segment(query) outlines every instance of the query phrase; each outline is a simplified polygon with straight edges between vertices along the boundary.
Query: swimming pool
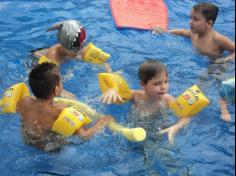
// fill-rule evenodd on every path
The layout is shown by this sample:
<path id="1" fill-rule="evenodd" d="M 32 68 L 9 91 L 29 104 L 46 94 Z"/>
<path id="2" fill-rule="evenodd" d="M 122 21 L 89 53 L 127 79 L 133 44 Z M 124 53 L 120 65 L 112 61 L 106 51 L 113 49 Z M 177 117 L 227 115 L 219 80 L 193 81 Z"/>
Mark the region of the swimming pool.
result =
<path id="1" fill-rule="evenodd" d="M 177 135 L 173 145 L 168 144 L 166 136 L 148 147 L 150 157 L 145 160 L 143 149 L 139 144 L 130 143 L 120 136 L 106 130 L 84 144 L 76 137 L 71 139 L 75 144 L 65 147 L 60 153 L 50 154 L 44 153 L 30 146 L 24 144 L 21 139 L 19 115 L 0 114 L 0 175 L 15 175 L 19 176 L 32 175 L 42 176 L 51 175 L 94 176 L 154 176 L 158 175 L 165 176 L 206 176 L 210 175 L 219 176 L 230 176 L 235 174 L 235 143 L 235 112 L 234 105 L 230 105 L 230 111 L 233 118 L 232 123 L 225 123 L 220 118 L 220 112 L 217 103 L 219 82 L 211 78 L 201 86 L 212 103 L 201 113 L 192 119 L 191 123 Z M 112 55 L 109 62 L 114 70 L 123 70 L 123 74 L 131 87 L 135 89 L 139 89 L 139 82 L 136 74 L 139 64 L 149 58 L 157 58 L 167 65 L 171 84 L 170 93 L 175 96 L 179 95 L 185 89 L 198 82 L 199 75 L 205 72 L 210 64 L 207 58 L 199 54 L 191 47 L 191 43 L 188 39 L 167 35 L 154 36 L 151 32 L 128 29 L 118 30 L 114 25 L 109 6 L 108 0 L 70 0 L 66 1 L 58 0 L 0 0 L 0 7 L 0 84 L 0 95 L 10 85 L 22 81 L 26 81 L 29 68 L 27 64 L 27 57 L 29 50 L 44 46 L 50 46 L 56 42 L 55 32 L 45 33 L 46 29 L 55 22 L 67 19 L 79 19 L 87 29 L 88 39 L 104 50 Z M 77 95 L 79 99 L 90 104 L 101 112 L 113 114 L 121 123 L 126 123 L 129 115 L 130 104 L 119 106 L 103 106 L 96 100 L 100 94 L 96 74 L 104 69 L 88 64 L 73 61 L 63 65 L 61 69 L 63 76 L 65 88 Z M 235 36 L 235 4 L 233 0 L 213 0 L 221 9 L 215 25 L 215 29 L 234 40 Z M 184 0 L 180 1 L 166 1 L 169 11 L 169 28 L 181 27 L 188 28 L 189 11 L 194 4 L 201 1 L 197 0 Z M 230 76 L 234 75 L 234 63 L 228 63 L 225 75 Z M 170 114 L 170 119 L 174 122 L 174 116 Z"/>

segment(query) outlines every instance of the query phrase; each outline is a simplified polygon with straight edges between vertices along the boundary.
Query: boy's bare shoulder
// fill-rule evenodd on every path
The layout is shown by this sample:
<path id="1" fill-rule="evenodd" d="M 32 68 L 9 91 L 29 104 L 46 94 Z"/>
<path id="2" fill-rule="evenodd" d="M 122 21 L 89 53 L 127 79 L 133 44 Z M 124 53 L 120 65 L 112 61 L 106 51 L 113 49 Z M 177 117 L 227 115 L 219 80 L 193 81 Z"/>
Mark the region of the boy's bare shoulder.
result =
<path id="1" fill-rule="evenodd" d="M 214 37 L 215 42 L 220 43 L 230 41 L 233 43 L 233 41 L 232 41 L 226 36 L 216 31 L 215 30 L 213 34 L 215 35 L 213 35 Z"/>
<path id="2" fill-rule="evenodd" d="M 32 105 L 34 102 L 35 101 L 33 97 L 31 96 L 24 96 L 26 97 L 22 97 L 17 103 L 16 110 L 17 112 L 21 112 L 25 110 L 24 109 Z"/>
<path id="3" fill-rule="evenodd" d="M 227 50 L 231 52 L 234 52 L 235 50 L 235 42 L 231 40 L 231 39 L 224 35 L 216 31 L 214 31 L 214 42 L 218 44 L 223 50 Z"/>
<path id="4" fill-rule="evenodd" d="M 34 97 L 30 96 L 26 96 L 22 98 L 21 98 L 18 103 L 18 105 L 24 106 L 30 104 L 31 104 L 35 101 Z"/>
<path id="5" fill-rule="evenodd" d="M 133 90 L 132 92 L 134 101 L 137 100 L 144 99 L 145 97 L 145 92 L 142 90 Z"/>
<path id="6" fill-rule="evenodd" d="M 54 107 L 59 111 L 61 111 L 68 107 L 69 106 L 62 102 L 54 102 Z"/>
<path id="7" fill-rule="evenodd" d="M 175 101 L 175 98 L 169 94 L 165 94 L 167 95 L 164 95 L 164 99 L 168 105 L 169 104 L 170 104 Z"/>
<path id="8" fill-rule="evenodd" d="M 225 38 L 227 38 L 227 37 L 220 33 L 216 31 L 213 31 L 213 36 L 215 41 L 220 41 Z"/>

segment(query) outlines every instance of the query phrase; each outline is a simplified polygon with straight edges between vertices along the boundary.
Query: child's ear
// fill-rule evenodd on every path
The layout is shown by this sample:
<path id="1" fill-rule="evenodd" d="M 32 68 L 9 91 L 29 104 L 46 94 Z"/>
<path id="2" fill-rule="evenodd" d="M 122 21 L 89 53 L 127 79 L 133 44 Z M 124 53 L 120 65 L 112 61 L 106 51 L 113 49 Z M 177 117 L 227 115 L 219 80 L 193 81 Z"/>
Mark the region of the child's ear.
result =
<path id="1" fill-rule="evenodd" d="M 145 85 L 145 84 L 142 80 L 140 83 L 141 88 L 142 87 L 146 86 Z"/>
<path id="2" fill-rule="evenodd" d="M 207 22 L 209 26 L 213 26 L 213 20 L 210 20 Z"/>
<path id="3" fill-rule="evenodd" d="M 60 96 L 61 90 L 60 91 L 60 86 L 56 85 L 55 90 L 55 94 L 56 96 Z"/>

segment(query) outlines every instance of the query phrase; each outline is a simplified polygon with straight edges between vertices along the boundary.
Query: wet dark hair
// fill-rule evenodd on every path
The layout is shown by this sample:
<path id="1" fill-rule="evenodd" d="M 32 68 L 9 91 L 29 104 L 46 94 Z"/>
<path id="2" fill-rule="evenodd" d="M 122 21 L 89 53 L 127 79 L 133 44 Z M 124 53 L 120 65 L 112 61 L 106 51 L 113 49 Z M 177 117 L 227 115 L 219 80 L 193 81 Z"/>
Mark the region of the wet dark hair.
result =
<path id="1" fill-rule="evenodd" d="M 141 81 L 145 84 L 149 83 L 147 82 L 149 81 L 153 78 L 162 74 L 163 73 L 165 73 L 168 77 L 168 72 L 166 67 L 161 62 L 154 60 L 149 60 L 145 62 L 139 67 L 138 74 L 140 81 Z"/>
<path id="2" fill-rule="evenodd" d="M 47 99 L 51 97 L 55 90 L 55 87 L 60 84 L 60 76 L 58 68 L 55 64 L 49 63 L 42 63 L 44 64 L 39 64 L 33 67 L 33 68 L 29 74 L 29 85 L 31 89 L 32 92 L 36 98 L 43 99 Z"/>
<path id="3" fill-rule="evenodd" d="M 200 3 L 195 5 L 194 4 L 193 9 L 195 13 L 200 13 L 204 16 L 207 21 L 208 21 L 212 20 L 213 22 L 212 26 L 215 22 L 219 11 L 219 8 L 215 5 L 211 3 Z"/>

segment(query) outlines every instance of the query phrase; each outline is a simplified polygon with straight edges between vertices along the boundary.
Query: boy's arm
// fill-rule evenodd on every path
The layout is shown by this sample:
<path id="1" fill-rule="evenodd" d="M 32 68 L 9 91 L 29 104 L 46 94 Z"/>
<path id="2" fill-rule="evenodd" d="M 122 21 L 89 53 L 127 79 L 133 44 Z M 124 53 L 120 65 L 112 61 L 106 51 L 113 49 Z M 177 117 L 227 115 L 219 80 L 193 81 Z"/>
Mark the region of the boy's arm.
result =
<path id="1" fill-rule="evenodd" d="M 159 27 L 155 27 L 154 29 L 153 27 L 153 32 L 157 34 L 159 34 L 163 32 L 165 32 L 171 34 L 182 36 L 190 38 L 191 36 L 191 32 L 189 30 L 183 29 L 179 29 L 165 30 Z"/>
<path id="2" fill-rule="evenodd" d="M 37 49 L 30 51 L 32 55 L 38 58 L 39 58 L 47 53 L 49 48 L 41 48 Z"/>
<path id="3" fill-rule="evenodd" d="M 103 128 L 109 124 L 109 123 L 114 121 L 114 119 L 110 116 L 105 116 L 107 117 L 99 118 L 95 124 L 95 125 L 90 128 L 87 128 L 87 129 L 83 127 L 76 131 L 75 134 L 75 135 L 79 135 L 80 137 L 84 139 L 88 139 L 90 138 Z"/>
<path id="4" fill-rule="evenodd" d="M 190 122 L 190 118 L 188 117 L 181 117 L 177 123 L 170 127 L 159 132 L 162 134 L 167 133 L 168 135 L 168 139 L 170 143 L 173 143 L 174 139 L 175 136 L 177 132 Z M 166 99 L 167 104 L 169 104 L 173 102 L 174 100 L 175 102 L 175 98 L 169 95 L 166 95 L 165 99 Z"/>
<path id="5" fill-rule="evenodd" d="M 173 143 L 174 139 L 175 136 L 177 132 L 190 122 L 190 118 L 186 118 L 188 117 L 184 118 L 180 118 L 178 122 L 174 125 L 159 132 L 162 134 L 167 133 L 168 135 L 168 139 L 170 143 Z"/>
<path id="6" fill-rule="evenodd" d="M 217 34 L 216 40 L 220 47 L 222 51 L 227 51 L 231 53 L 230 55 L 226 57 L 221 59 L 217 59 L 216 62 L 216 63 L 218 62 L 220 63 L 225 62 L 230 60 L 234 60 L 235 58 L 235 42 L 234 42 L 227 37 L 220 34 Z"/>
<path id="7" fill-rule="evenodd" d="M 168 30 L 168 33 L 172 34 L 186 37 L 190 38 L 191 36 L 191 32 L 189 30 L 183 29 L 175 29 L 171 30 Z"/>
<path id="8" fill-rule="evenodd" d="M 231 118 L 230 112 L 228 111 L 227 104 L 226 100 L 220 99 L 219 102 L 219 104 L 221 112 L 221 117 L 224 121 L 229 122 L 230 122 Z"/>

